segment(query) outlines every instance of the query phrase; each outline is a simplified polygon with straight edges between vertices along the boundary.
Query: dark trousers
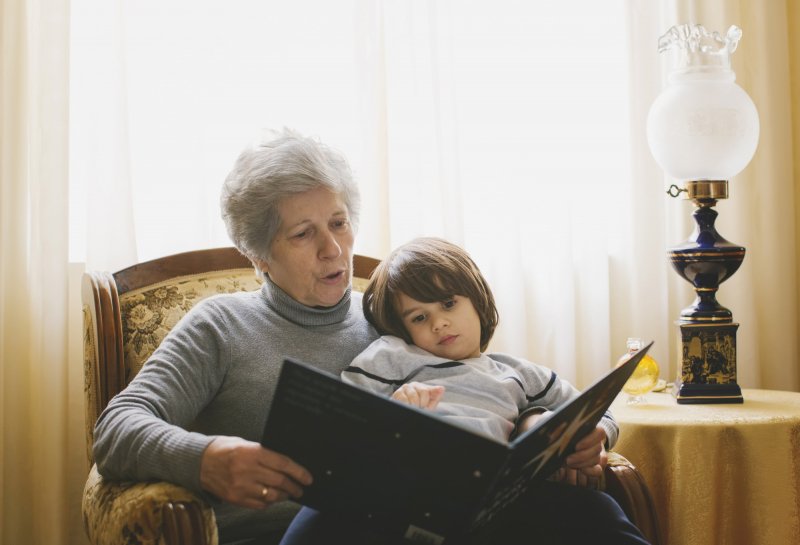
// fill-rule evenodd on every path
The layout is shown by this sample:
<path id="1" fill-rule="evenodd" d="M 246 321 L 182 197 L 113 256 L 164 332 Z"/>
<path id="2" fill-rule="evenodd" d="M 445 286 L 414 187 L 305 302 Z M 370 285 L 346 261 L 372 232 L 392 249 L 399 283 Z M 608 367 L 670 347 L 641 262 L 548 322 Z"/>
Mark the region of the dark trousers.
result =
<path id="1" fill-rule="evenodd" d="M 496 517 L 477 535 L 447 538 L 443 545 L 470 545 L 481 541 L 493 545 L 580 545 L 589 544 L 644 545 L 648 543 L 639 531 L 629 520 L 614 499 L 605 493 L 560 483 L 545 481 L 529 491 L 511 507 Z M 323 545 L 345 543 L 352 545 L 399 545 L 404 541 L 381 536 L 378 531 L 359 527 L 352 521 L 338 515 L 322 513 L 309 508 L 303 508 L 295 518 L 282 540 L 280 545 Z"/>

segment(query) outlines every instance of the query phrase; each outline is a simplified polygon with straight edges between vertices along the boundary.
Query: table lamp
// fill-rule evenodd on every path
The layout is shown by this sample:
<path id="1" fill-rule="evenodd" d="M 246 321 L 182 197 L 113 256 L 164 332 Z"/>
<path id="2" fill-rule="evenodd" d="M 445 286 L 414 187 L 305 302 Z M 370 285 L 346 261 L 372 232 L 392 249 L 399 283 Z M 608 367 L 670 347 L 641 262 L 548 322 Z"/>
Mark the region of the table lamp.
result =
<path id="1" fill-rule="evenodd" d="M 668 84 L 652 104 L 647 118 L 647 138 L 653 156 L 667 174 L 683 183 L 683 187 L 673 184 L 667 192 L 674 198 L 682 193 L 696 206 L 693 215 L 696 225 L 688 241 L 667 250 L 670 262 L 678 274 L 693 285 L 696 295 L 694 302 L 681 311 L 677 324 L 680 330 L 681 350 L 677 396 L 677 403 L 741 403 L 743 399 L 736 377 L 736 333 L 739 324 L 734 322 L 732 312 L 718 303 L 716 296 L 720 284 L 736 272 L 745 257 L 745 248 L 728 241 L 717 232 L 714 223 L 718 214 L 713 208 L 719 199 L 728 199 L 728 181 L 746 167 L 755 153 L 759 135 L 759 120 L 755 105 L 743 89 L 737 85 L 730 61 L 742 34 L 738 27 L 732 25 L 724 37 L 697 24 L 683 24 L 672 28 L 659 38 L 658 51 L 672 53 L 672 69 L 668 77 Z"/>

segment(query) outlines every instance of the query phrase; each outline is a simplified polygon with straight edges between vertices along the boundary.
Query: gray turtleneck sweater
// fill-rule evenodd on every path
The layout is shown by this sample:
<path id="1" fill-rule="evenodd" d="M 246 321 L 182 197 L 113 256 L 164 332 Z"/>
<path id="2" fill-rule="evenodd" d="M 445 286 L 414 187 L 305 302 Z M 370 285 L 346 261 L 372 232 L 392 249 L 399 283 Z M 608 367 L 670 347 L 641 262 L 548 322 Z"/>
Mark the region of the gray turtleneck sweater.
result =
<path id="1" fill-rule="evenodd" d="M 259 291 L 220 295 L 201 301 L 176 325 L 125 390 L 113 398 L 96 423 L 94 453 L 99 472 L 106 478 L 116 480 L 164 480 L 176 483 L 208 498 L 200 485 L 200 462 L 205 448 L 217 435 L 236 436 L 253 441 L 260 442 L 282 361 L 286 355 L 307 362 L 337 375 L 378 336 L 363 317 L 360 294 L 347 293 L 340 303 L 326 310 L 303 306 L 267 279 Z M 266 511 L 253 511 L 212 500 L 222 542 L 258 534 L 285 526 L 297 507 L 277 505 Z"/>

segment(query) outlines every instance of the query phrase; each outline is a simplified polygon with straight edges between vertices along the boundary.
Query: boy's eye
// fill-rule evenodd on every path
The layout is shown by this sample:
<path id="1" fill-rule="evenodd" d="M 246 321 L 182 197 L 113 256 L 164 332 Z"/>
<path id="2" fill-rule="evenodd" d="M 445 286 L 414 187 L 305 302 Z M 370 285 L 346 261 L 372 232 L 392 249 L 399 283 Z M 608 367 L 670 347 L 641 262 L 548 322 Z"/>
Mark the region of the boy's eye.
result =
<path id="1" fill-rule="evenodd" d="M 420 314 L 413 317 L 412 316 L 411 322 L 414 323 L 420 323 L 424 321 L 425 319 L 425 315 L 421 314 Z"/>
<path id="2" fill-rule="evenodd" d="M 443 308 L 448 309 L 453 308 L 456 304 L 456 300 L 454 299 L 449 299 L 442 302 L 442 304 Z"/>

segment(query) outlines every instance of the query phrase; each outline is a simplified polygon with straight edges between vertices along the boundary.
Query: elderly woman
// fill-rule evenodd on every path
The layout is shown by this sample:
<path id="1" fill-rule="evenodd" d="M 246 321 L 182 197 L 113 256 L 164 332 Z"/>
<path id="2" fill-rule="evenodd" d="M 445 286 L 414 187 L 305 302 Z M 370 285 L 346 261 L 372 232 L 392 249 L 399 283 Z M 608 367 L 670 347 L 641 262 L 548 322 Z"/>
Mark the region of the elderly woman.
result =
<path id="1" fill-rule="evenodd" d="M 354 236 L 358 224 L 359 194 L 345 158 L 315 140 L 286 131 L 275 140 L 243 152 L 225 182 L 221 199 L 222 217 L 237 248 L 252 261 L 265 280 L 260 291 L 217 296 L 200 302 L 176 325 L 128 387 L 110 402 L 96 424 L 94 454 L 100 472 L 105 478 L 121 480 L 167 480 L 207 497 L 214 506 L 222 543 L 281 534 L 298 507 L 282 500 L 299 497 L 312 478 L 306 470 L 290 459 L 259 444 L 283 357 L 292 356 L 338 374 L 378 336 L 362 315 L 360 295 L 350 292 Z"/>

